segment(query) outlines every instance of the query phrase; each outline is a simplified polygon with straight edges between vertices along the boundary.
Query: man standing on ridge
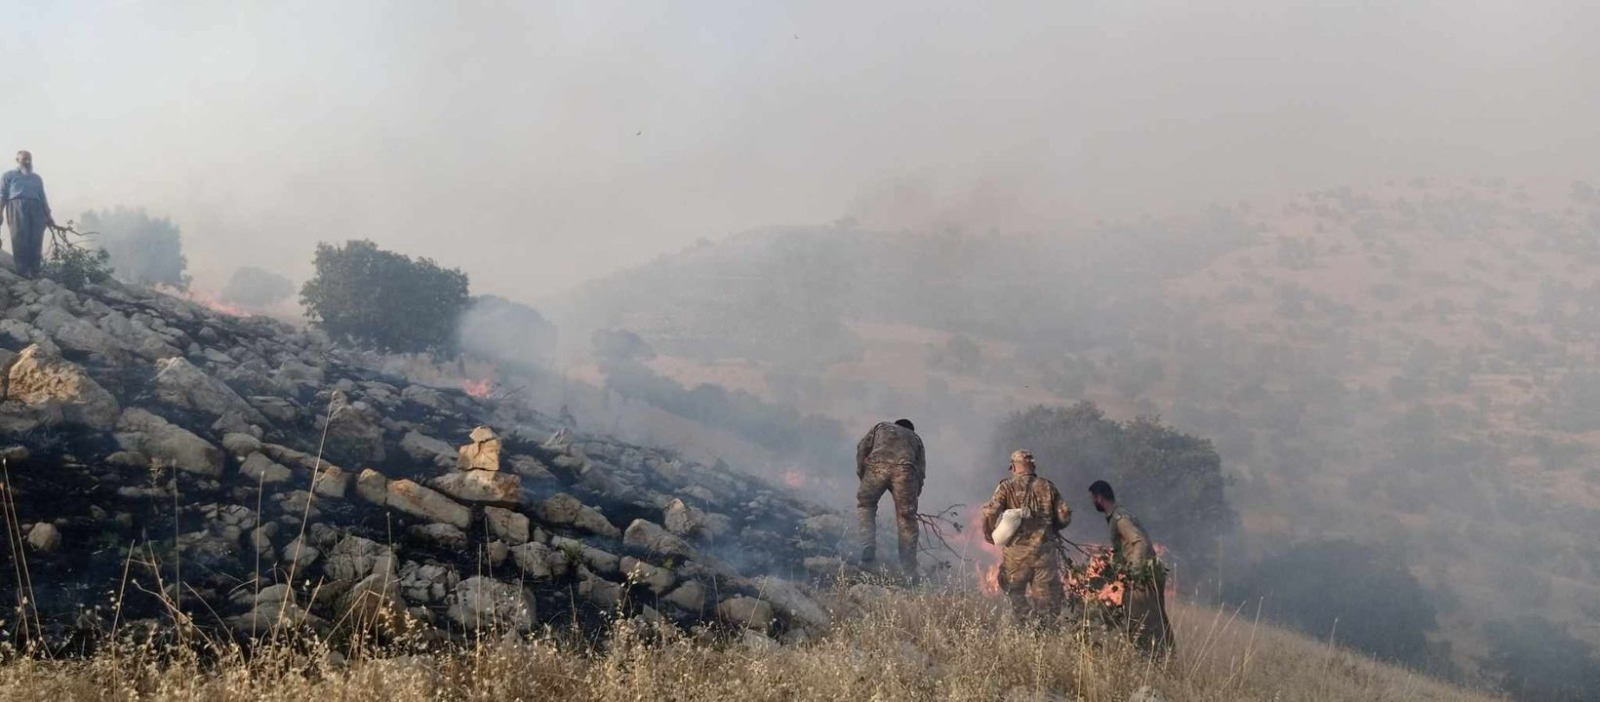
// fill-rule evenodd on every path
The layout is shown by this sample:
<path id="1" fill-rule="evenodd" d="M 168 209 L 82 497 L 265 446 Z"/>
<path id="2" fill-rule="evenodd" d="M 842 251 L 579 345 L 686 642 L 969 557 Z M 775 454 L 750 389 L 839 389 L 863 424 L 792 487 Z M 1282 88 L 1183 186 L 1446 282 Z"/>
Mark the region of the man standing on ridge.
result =
<path id="1" fill-rule="evenodd" d="M 1175 644 L 1170 621 L 1165 610 L 1164 593 L 1166 582 L 1166 571 L 1159 561 L 1147 533 L 1137 519 L 1117 502 L 1113 488 L 1105 480 L 1093 482 L 1089 489 L 1096 510 L 1106 515 L 1114 552 L 1113 562 L 1123 573 L 1125 580 L 1124 608 L 1127 619 L 1127 637 L 1148 655 L 1159 656 L 1168 654 Z"/>
<path id="2" fill-rule="evenodd" d="M 898 538 L 900 565 L 906 576 L 914 579 L 917 575 L 918 525 L 918 501 L 925 477 L 926 461 L 924 445 L 910 420 L 900 419 L 892 423 L 884 421 L 876 425 L 859 441 L 857 449 L 857 474 L 860 482 L 857 497 L 860 554 L 862 567 L 871 568 L 876 562 L 876 522 L 877 506 L 884 492 L 890 492 L 894 501 Z"/>
<path id="3" fill-rule="evenodd" d="M 46 227 L 54 224 L 41 176 L 33 172 L 32 154 L 25 150 L 16 153 L 17 169 L 0 174 L 0 221 L 9 221 L 13 254 L 17 272 L 24 277 L 32 278 L 38 275 L 41 260 L 44 234 Z"/>
<path id="4" fill-rule="evenodd" d="M 1002 560 L 999 573 L 999 585 L 1010 601 L 1014 613 L 1019 621 L 1025 620 L 1030 613 L 1050 617 L 1058 613 L 1063 597 L 1060 556 L 1055 539 L 1058 532 L 1071 524 L 1071 511 L 1052 482 L 1037 475 L 1034 458 L 1030 451 L 1018 450 L 1012 453 L 1010 468 L 1012 475 L 999 483 L 992 498 L 982 509 L 984 540 L 993 545 L 995 529 L 1003 513 L 1012 509 L 1022 510 L 1020 523 L 1011 537 L 1002 546 Z M 1041 606 L 1031 607 L 1028 596 L 1030 589 Z"/>

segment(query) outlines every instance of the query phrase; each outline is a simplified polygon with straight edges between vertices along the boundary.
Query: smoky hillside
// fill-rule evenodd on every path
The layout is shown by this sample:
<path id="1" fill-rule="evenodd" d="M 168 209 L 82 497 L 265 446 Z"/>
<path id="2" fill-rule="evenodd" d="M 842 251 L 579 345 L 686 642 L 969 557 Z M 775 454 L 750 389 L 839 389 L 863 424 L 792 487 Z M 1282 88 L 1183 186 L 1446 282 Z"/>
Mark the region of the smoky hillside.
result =
<path id="1" fill-rule="evenodd" d="M 1213 205 L 1185 216 L 1136 218 L 1053 231 L 868 230 L 848 220 L 820 226 L 770 228 L 700 243 L 634 270 L 597 280 L 539 305 L 560 326 L 569 375 L 605 384 L 618 365 L 596 354 L 595 335 L 630 333 L 640 347 L 626 355 L 629 377 L 610 388 L 624 397 L 644 398 L 640 377 L 703 393 L 721 392 L 771 410 L 838 424 L 832 432 L 846 448 L 836 465 L 806 460 L 805 468 L 842 498 L 851 486 L 847 449 L 873 420 L 912 416 L 931 446 L 929 500 L 977 503 L 1003 474 L 990 443 L 1002 417 L 1034 405 L 1066 406 L 1087 399 L 1121 420 L 1149 414 L 1212 443 L 1220 455 L 1240 527 L 1217 544 L 1218 579 L 1192 585 L 1205 597 L 1273 599 L 1272 583 L 1249 587 L 1299 549 L 1324 548 L 1416 580 L 1424 594 L 1407 614 L 1427 609 L 1429 657 L 1487 671 L 1519 640 L 1510 622 L 1554 621 L 1588 647 L 1600 639 L 1600 552 L 1588 536 L 1600 531 L 1600 371 L 1600 195 L 1587 183 L 1542 184 L 1487 178 L 1458 181 L 1419 179 L 1312 192 L 1284 200 Z M 1073 535 L 1098 537 L 1098 519 L 1080 518 Z M 1088 510 L 1081 485 L 1062 485 L 1082 515 Z M 1128 494 L 1129 505 L 1156 500 Z"/>

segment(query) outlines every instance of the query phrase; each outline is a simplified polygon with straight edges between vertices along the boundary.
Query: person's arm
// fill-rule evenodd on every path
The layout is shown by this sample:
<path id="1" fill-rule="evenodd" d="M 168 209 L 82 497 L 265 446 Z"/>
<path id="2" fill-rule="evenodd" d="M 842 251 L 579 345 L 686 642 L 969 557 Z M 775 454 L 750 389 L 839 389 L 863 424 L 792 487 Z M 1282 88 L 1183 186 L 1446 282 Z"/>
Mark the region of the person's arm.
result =
<path id="1" fill-rule="evenodd" d="M 877 428 L 874 426 L 858 443 L 856 458 L 857 472 L 858 478 L 862 477 L 865 471 L 866 461 L 871 452 Z"/>
<path id="2" fill-rule="evenodd" d="M 1005 483 L 1001 483 L 996 489 L 991 499 L 982 508 L 982 534 L 985 541 L 990 544 L 994 543 L 992 535 L 1000 512 L 1007 508 L 1005 504 Z"/>
<path id="3" fill-rule="evenodd" d="M 45 213 L 46 223 L 51 226 L 55 225 L 44 187 L 42 176 L 39 180 L 40 201 Z"/>
<path id="4" fill-rule="evenodd" d="M 1070 525 L 1072 517 L 1072 513 L 1071 509 L 1062 498 L 1058 490 L 1052 486 L 1052 501 L 1054 506 L 1052 513 L 1055 531 L 1059 531 L 1065 529 Z"/>
<path id="5" fill-rule="evenodd" d="M 10 188 L 11 172 L 8 171 L 0 175 L 0 223 L 4 222 L 6 207 L 8 203 L 8 195 Z"/>

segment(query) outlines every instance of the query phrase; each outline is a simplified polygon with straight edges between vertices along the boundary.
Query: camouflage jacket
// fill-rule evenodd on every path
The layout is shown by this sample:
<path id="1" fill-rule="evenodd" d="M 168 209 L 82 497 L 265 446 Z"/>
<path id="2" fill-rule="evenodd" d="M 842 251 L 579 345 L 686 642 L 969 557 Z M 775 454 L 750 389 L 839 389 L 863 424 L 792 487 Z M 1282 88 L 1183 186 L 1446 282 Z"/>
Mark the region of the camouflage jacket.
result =
<path id="1" fill-rule="evenodd" d="M 984 533 L 986 537 L 994 531 L 999 515 L 1007 509 L 1026 508 L 1028 513 L 1007 549 L 1019 547 L 1034 548 L 1049 543 L 1054 534 L 1070 525 L 1072 513 L 1051 481 L 1033 474 L 1014 475 L 1000 482 L 991 499 L 982 509 Z"/>
<path id="2" fill-rule="evenodd" d="M 868 465 L 911 466 L 918 475 L 925 475 L 926 460 L 923 442 L 915 432 L 891 422 L 883 422 L 876 425 L 859 441 L 857 449 L 857 476 L 861 476 Z"/>

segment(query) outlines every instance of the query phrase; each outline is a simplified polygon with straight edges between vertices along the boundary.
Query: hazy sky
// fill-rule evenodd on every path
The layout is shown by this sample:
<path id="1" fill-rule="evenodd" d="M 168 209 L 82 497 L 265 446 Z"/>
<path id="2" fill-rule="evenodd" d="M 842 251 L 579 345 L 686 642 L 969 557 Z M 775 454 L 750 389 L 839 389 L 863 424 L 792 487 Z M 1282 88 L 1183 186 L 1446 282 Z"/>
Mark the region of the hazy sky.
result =
<path id="1" fill-rule="evenodd" d="M 73 217 L 85 207 L 135 203 L 176 218 L 202 283 L 247 262 L 303 277 L 315 241 L 362 237 L 469 271 L 476 289 L 531 299 L 691 243 L 759 225 L 826 222 L 845 216 L 888 227 L 944 222 L 1017 228 L 1416 175 L 1590 177 L 1600 152 L 1600 11 L 1592 3 L 1447 0 L 1416 2 L 1056 2 L 1022 6 L 975 2 L 818 3 L 757 7 L 758 3 L 478 3 L 273 0 L 269 2 L 56 2 L 0 0 L 0 60 L 9 70 L 0 98 L 0 151 L 32 148 L 58 209 Z"/>

